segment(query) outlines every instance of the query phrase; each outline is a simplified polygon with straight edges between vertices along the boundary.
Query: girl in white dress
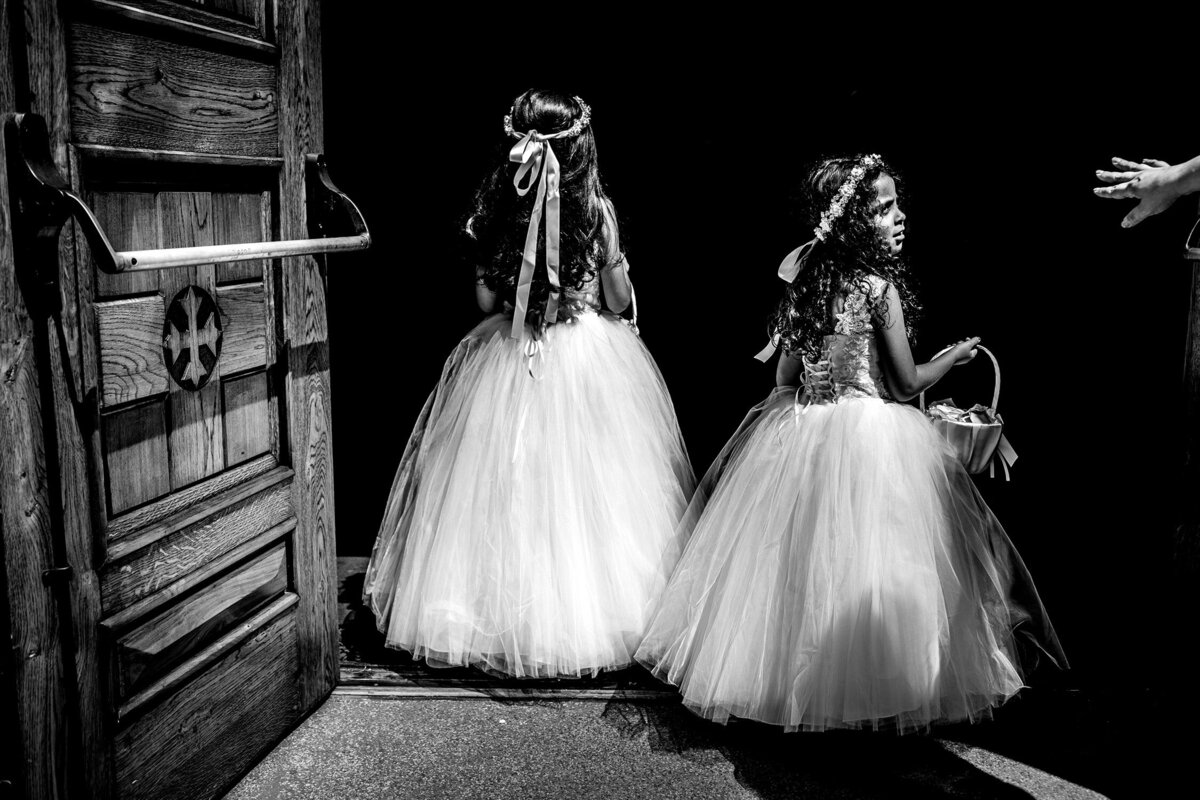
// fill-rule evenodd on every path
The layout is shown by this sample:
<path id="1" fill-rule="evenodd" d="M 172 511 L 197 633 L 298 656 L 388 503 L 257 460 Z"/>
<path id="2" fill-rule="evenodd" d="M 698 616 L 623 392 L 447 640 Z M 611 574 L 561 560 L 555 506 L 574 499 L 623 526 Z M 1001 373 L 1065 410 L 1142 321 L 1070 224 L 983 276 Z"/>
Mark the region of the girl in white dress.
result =
<path id="1" fill-rule="evenodd" d="M 704 478 L 680 531 L 692 535 L 636 657 L 656 674 L 679 686 L 688 708 L 722 723 L 732 715 L 805 731 L 847 727 L 924 728 L 934 721 L 975 720 L 1023 687 L 1023 660 L 1043 654 L 1065 667 L 1060 647 L 1019 555 L 948 445 L 919 411 L 903 403 L 975 356 L 978 339 L 968 339 L 926 364 L 913 364 L 905 319 L 915 311 L 905 281 L 905 220 L 890 171 L 877 155 L 823 161 L 808 178 L 815 238 L 786 257 L 779 274 L 791 284 L 773 321 L 773 341 L 785 350 L 777 369 L 777 389 L 751 412 Z"/>
<path id="2" fill-rule="evenodd" d="M 629 263 L 620 249 L 615 211 L 600 185 L 589 109 L 578 97 L 531 90 L 516 99 L 506 122 L 502 159 L 481 187 L 467 229 L 477 256 L 476 300 L 487 316 L 451 353 L 404 449 L 366 576 L 363 595 L 389 645 L 439 666 L 473 666 L 517 677 L 580 676 L 628 664 L 680 552 L 675 530 L 692 494 L 694 479 L 667 389 L 636 328 L 617 315 L 631 302 Z"/>

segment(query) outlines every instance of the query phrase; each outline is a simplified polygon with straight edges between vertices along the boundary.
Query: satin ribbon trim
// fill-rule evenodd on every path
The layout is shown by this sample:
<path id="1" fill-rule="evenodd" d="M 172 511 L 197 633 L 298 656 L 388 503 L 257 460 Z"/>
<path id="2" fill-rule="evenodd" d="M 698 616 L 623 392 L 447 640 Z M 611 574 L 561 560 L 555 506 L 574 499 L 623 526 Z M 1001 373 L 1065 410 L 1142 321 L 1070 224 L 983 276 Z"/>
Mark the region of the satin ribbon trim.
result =
<path id="1" fill-rule="evenodd" d="M 777 271 L 778 278 L 792 284 L 803 270 L 808 256 L 818 240 L 815 237 L 787 254 L 781 263 Z"/>
<path id="2" fill-rule="evenodd" d="M 543 318 L 546 325 L 557 322 L 561 294 L 560 271 L 560 163 L 546 137 L 531 129 L 510 150 L 509 161 L 521 164 L 514 177 L 514 186 L 519 196 L 525 196 L 536 182 L 537 190 L 526 238 L 521 267 L 517 282 L 511 338 L 524 339 L 527 335 L 525 324 L 536 261 L 537 248 L 543 209 L 546 217 L 546 256 L 547 278 L 551 288 L 547 299 Z"/>
<path id="3" fill-rule="evenodd" d="M 534 337 L 528 337 L 524 343 L 524 354 L 527 359 L 527 368 L 531 378 L 535 380 L 540 380 L 545 361 L 544 348 L 544 344 L 541 339 Z M 534 366 L 536 360 L 539 368 L 536 372 Z"/>
<path id="4" fill-rule="evenodd" d="M 787 254 L 778 267 L 777 272 L 778 277 L 787 283 L 793 283 L 803 270 L 807 262 L 807 258 L 818 240 L 813 238 Z M 772 336 L 767 345 L 753 357 L 757 360 L 764 363 L 772 357 L 778 348 L 779 336 Z"/>
<path id="5" fill-rule="evenodd" d="M 989 477 L 994 479 L 996 462 L 999 461 L 1003 470 L 1006 482 L 1011 480 L 1010 469 L 1017 460 L 1018 456 L 1015 450 L 1005 436 L 1001 434 L 997 447 L 989 466 Z"/>
<path id="6" fill-rule="evenodd" d="M 765 347 L 756 354 L 754 358 L 764 363 L 768 361 L 774 354 L 778 347 L 779 336 L 772 336 Z"/>

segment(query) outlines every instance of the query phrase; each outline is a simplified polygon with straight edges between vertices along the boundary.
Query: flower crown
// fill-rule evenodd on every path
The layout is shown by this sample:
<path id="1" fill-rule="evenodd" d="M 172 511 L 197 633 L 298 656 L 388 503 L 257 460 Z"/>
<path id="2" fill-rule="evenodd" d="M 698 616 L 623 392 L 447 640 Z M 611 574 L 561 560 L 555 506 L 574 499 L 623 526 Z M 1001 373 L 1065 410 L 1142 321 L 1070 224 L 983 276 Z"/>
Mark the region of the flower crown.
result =
<path id="1" fill-rule="evenodd" d="M 844 212 L 846 204 L 849 202 L 868 168 L 874 167 L 882 163 L 881 157 L 876 154 L 870 154 L 862 157 L 857 165 L 852 169 L 848 178 L 843 182 L 828 209 L 822 213 L 818 224 L 813 231 L 817 240 L 823 241 L 830 232 L 832 225 Z"/>
<path id="2" fill-rule="evenodd" d="M 537 139 L 549 139 L 566 138 L 578 135 L 586 127 L 590 124 L 591 114 L 591 109 L 582 99 L 577 96 L 572 97 L 582 110 L 580 117 L 567 129 L 551 134 L 537 134 Z M 528 133 L 515 131 L 512 124 L 512 119 L 515 108 L 515 102 L 513 108 L 504 118 L 504 129 L 507 135 L 513 138 L 522 138 Z"/>

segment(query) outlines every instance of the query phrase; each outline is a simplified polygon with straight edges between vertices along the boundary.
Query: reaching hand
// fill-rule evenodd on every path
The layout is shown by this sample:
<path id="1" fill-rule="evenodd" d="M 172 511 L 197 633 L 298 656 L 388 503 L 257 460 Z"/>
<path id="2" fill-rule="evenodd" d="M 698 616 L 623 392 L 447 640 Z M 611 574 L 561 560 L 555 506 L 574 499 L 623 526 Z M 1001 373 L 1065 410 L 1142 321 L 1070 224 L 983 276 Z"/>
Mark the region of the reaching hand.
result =
<path id="1" fill-rule="evenodd" d="M 978 353 L 976 346 L 981 342 L 980 337 L 973 337 L 963 340 L 954 345 L 950 352 L 954 358 L 954 365 L 956 366 L 968 363 L 974 359 Z"/>
<path id="2" fill-rule="evenodd" d="M 1092 189 L 1097 196 L 1110 199 L 1134 198 L 1140 201 L 1122 220 L 1121 226 L 1127 228 L 1136 225 L 1145 219 L 1168 209 L 1181 194 L 1177 185 L 1181 177 L 1179 170 L 1166 162 L 1155 159 L 1145 159 L 1140 163 L 1114 157 L 1112 161 L 1113 165 L 1123 171 L 1112 171 L 1096 170 L 1096 176 L 1100 181 L 1114 185 Z"/>

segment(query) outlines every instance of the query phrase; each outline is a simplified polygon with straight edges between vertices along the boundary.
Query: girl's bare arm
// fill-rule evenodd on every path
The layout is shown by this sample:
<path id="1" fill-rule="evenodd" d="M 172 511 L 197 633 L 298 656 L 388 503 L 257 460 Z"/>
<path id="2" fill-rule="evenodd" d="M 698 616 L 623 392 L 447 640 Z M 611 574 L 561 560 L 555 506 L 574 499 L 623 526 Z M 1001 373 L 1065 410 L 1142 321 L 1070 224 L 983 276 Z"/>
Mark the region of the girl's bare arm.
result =
<path id="1" fill-rule="evenodd" d="M 876 333 L 885 382 L 889 391 L 895 399 L 903 401 L 916 396 L 936 383 L 956 364 L 969 362 L 975 355 L 979 338 L 975 337 L 959 343 L 945 353 L 924 364 L 915 364 L 911 351 L 899 296 L 894 287 L 888 285 L 886 292 L 886 321 L 877 325 Z"/>
<path id="2" fill-rule="evenodd" d="M 605 304 L 612 312 L 619 314 L 629 306 L 631 299 L 631 283 L 628 274 L 629 262 L 620 251 L 618 229 L 614 210 L 609 202 L 602 205 L 604 215 L 606 260 L 607 266 L 601 270 L 600 276 Z"/>

